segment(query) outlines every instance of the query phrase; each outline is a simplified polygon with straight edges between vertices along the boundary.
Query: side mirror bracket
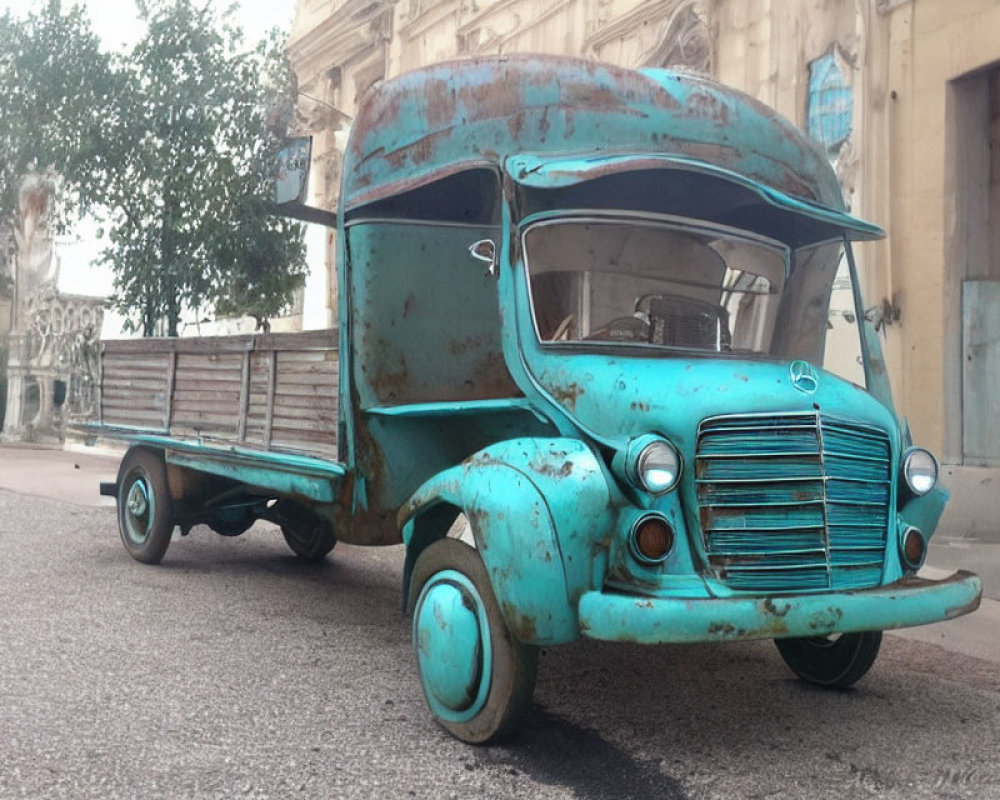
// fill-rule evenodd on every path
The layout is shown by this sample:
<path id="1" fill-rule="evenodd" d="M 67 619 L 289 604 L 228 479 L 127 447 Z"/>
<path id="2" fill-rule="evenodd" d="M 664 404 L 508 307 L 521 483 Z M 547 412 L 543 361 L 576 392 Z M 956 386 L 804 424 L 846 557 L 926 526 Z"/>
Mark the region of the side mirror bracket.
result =
<path id="1" fill-rule="evenodd" d="M 472 257 L 478 261 L 488 264 L 487 276 L 497 276 L 498 260 L 497 249 L 494 241 L 490 239 L 482 239 L 472 243 L 469 247 L 469 252 Z"/>

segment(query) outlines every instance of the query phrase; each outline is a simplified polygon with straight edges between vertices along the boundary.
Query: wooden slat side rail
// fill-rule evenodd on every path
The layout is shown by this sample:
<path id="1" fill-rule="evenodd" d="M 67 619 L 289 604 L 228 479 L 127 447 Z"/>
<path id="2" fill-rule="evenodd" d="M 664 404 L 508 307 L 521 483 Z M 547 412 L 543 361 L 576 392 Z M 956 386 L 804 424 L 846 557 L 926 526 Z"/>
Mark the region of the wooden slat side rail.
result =
<path id="1" fill-rule="evenodd" d="M 102 345 L 113 354 L 136 354 L 144 355 L 174 352 L 192 354 L 213 354 L 223 352 L 242 352 L 247 349 L 256 350 L 293 350 L 302 351 L 315 350 L 324 351 L 337 348 L 338 334 L 337 330 L 326 330 L 260 335 L 242 335 L 211 337 L 148 338 L 123 340 L 105 340 Z"/>
<path id="2" fill-rule="evenodd" d="M 103 424 L 115 426 L 165 430 L 165 413 L 168 406 L 170 354 L 164 351 L 153 351 L 139 357 L 119 352 L 108 342 L 102 348 L 100 400 L 100 418 Z"/>
<path id="3" fill-rule="evenodd" d="M 102 346 L 100 398 L 100 417 L 102 424 L 143 429 L 161 428 L 175 436 L 230 443 L 243 447 L 304 453 L 337 459 L 337 440 L 339 367 L 336 330 L 247 336 L 106 341 Z"/>

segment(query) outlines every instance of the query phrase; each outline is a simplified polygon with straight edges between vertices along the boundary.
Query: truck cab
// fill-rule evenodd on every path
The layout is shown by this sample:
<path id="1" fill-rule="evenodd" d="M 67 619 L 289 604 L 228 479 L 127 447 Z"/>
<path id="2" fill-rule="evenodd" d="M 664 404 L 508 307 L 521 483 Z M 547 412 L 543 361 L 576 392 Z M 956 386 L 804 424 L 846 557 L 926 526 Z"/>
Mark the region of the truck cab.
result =
<path id="1" fill-rule="evenodd" d="M 882 629 L 942 620 L 974 609 L 980 581 L 966 572 L 937 583 L 916 577 L 945 500 L 932 454 L 914 446 L 894 409 L 877 334 L 865 319 L 851 242 L 882 237 L 880 228 L 848 215 L 831 166 L 797 129 L 752 99 L 693 75 L 654 69 L 636 72 L 566 59 L 511 57 L 431 67 L 383 84 L 362 103 L 345 155 L 341 213 L 342 355 L 350 380 L 341 399 L 359 488 L 354 497 L 373 521 L 394 519 L 407 546 L 406 590 L 424 695 L 438 721 L 465 741 L 489 741 L 513 730 L 529 704 L 538 648 L 589 638 L 657 643 L 773 638 L 793 671 L 817 685 L 846 686 L 860 678 L 876 659 Z M 455 518 L 465 520 L 472 534 L 457 540 Z"/>

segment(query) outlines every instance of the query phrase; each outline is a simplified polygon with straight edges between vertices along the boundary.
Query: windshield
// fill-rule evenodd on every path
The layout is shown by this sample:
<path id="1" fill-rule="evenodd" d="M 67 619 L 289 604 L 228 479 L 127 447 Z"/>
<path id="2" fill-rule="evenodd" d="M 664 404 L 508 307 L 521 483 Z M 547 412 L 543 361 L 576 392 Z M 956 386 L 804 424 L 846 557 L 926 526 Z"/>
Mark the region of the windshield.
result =
<path id="1" fill-rule="evenodd" d="M 648 349 L 672 349 L 719 354 L 734 353 L 823 363 L 831 286 L 840 264 L 841 242 L 826 243 L 793 252 L 779 242 L 729 228 L 679 220 L 596 218 L 546 220 L 528 226 L 523 233 L 523 249 L 529 277 L 534 318 L 538 339 L 547 343 L 627 346 Z"/>

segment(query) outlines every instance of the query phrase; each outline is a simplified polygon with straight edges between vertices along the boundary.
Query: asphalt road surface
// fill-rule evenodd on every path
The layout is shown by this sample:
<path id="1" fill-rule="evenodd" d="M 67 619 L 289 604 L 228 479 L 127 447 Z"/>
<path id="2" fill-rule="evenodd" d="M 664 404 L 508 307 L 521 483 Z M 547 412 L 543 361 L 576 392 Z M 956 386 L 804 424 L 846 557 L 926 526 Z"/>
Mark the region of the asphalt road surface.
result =
<path id="1" fill-rule="evenodd" d="M 227 539 L 200 528 L 173 542 L 162 565 L 150 568 L 131 561 L 118 540 L 113 509 L 80 506 L 0 489 L 0 798 L 323 798 L 352 797 L 657 799 L 692 798 L 1000 798 L 1000 664 L 889 636 L 874 670 L 852 691 L 826 693 L 795 681 L 770 643 L 644 648 L 585 641 L 546 652 L 542 661 L 533 715 L 522 737 L 504 747 L 472 748 L 452 739 L 431 721 L 416 680 L 407 621 L 400 612 L 401 549 L 371 550 L 338 545 L 325 565 L 306 565 L 292 556 L 275 528 L 261 523 L 239 539 Z"/>

